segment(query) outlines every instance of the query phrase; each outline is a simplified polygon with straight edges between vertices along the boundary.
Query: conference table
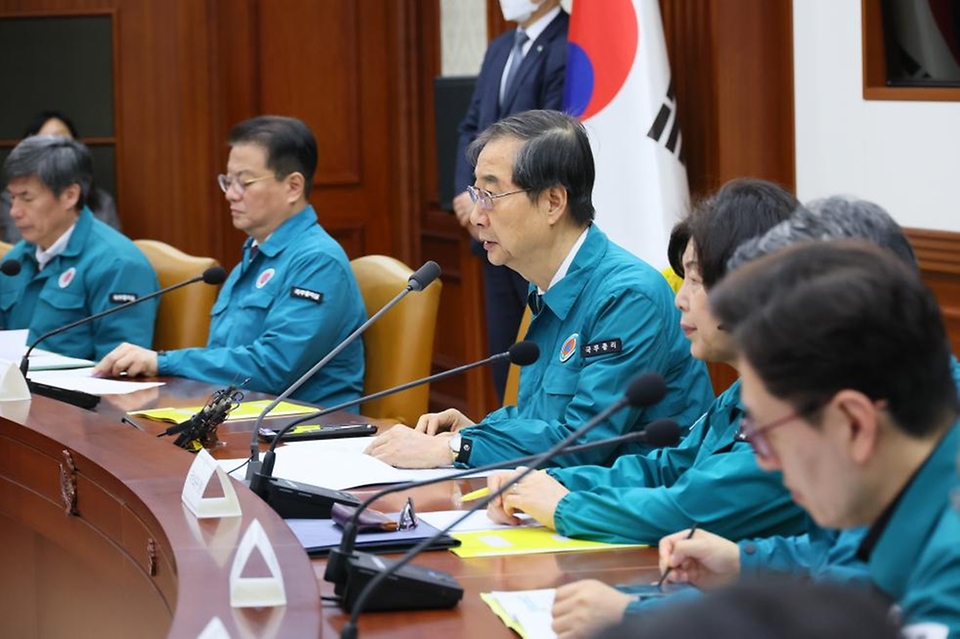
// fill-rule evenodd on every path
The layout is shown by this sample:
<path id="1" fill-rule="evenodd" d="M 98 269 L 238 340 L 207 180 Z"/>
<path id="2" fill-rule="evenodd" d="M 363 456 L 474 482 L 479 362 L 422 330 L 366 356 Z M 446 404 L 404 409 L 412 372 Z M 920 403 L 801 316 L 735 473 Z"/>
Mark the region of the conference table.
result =
<path id="1" fill-rule="evenodd" d="M 181 490 L 194 455 L 173 445 L 171 437 L 156 437 L 166 425 L 146 419 L 121 420 L 129 410 L 203 405 L 217 386 L 172 377 L 161 387 L 105 397 L 92 412 L 37 395 L 30 401 L 0 403 L 0 637 L 197 637 L 216 616 L 231 637 L 337 637 L 349 617 L 335 604 L 320 599 L 333 594 L 333 585 L 322 581 L 326 560 L 309 558 L 283 520 L 243 485 L 234 481 L 242 512 L 240 517 L 197 519 L 181 504 Z M 648 582 L 657 578 L 656 552 L 650 548 L 462 559 L 445 550 L 425 552 L 414 564 L 450 572 L 465 589 L 462 603 L 450 610 L 365 613 L 358 624 L 361 637 L 515 637 L 479 597 L 480 592 L 554 587 L 577 579 L 594 578 L 610 584 Z M 230 571 L 239 541 L 254 520 L 259 521 L 275 552 L 282 571 L 287 605 L 271 608 L 235 608 L 230 605 Z M 418 512 L 461 508 L 459 496 L 484 485 L 485 479 L 449 481 L 389 496 L 373 505 L 386 512 L 397 512 L 410 495 Z M 241 458 L 248 453 L 252 421 L 229 421 L 218 427 L 219 444 L 211 452 L 218 458 Z M 255 555 L 243 576 L 265 576 L 267 566 Z M 320 421 L 327 423 L 343 422 L 346 415 L 333 413 Z M 248 392 L 246 401 L 270 397 Z M 287 420 L 275 417 L 269 423 L 279 427 Z M 373 490 L 351 491 L 363 498 Z"/>

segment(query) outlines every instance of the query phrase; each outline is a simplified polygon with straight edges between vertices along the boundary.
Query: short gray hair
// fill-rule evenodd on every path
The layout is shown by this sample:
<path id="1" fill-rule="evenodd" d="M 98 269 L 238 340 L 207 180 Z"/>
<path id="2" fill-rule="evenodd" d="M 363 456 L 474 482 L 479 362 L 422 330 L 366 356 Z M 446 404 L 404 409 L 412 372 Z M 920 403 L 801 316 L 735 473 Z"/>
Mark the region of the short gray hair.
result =
<path id="1" fill-rule="evenodd" d="M 85 206 L 93 178 L 92 159 L 86 146 L 75 140 L 61 136 L 30 136 L 18 144 L 4 162 L 3 171 L 4 183 L 13 179 L 35 175 L 58 198 L 65 189 L 74 184 L 79 185 L 81 193 L 76 208 L 81 209 Z"/>
<path id="2" fill-rule="evenodd" d="M 728 270 L 733 270 L 746 263 L 800 242 L 832 240 L 844 238 L 862 239 L 892 251 L 899 258 L 913 268 L 917 268 L 916 256 L 901 228 L 885 209 L 872 202 L 845 196 L 834 196 L 828 198 L 816 200 L 795 211 L 789 218 L 767 231 L 763 236 L 746 241 L 736 251 L 728 262 Z"/>

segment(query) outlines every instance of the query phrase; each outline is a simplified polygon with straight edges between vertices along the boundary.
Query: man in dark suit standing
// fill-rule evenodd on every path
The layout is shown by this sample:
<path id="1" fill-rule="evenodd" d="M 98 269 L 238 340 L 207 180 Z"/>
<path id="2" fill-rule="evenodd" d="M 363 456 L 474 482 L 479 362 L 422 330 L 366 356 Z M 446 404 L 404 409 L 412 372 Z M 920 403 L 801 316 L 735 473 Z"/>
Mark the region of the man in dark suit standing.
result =
<path id="1" fill-rule="evenodd" d="M 511 114 L 534 109 L 562 109 L 569 17 L 560 7 L 560 0 L 500 0 L 504 20 L 517 22 L 519 27 L 503 34 L 491 42 L 485 55 L 468 111 L 459 127 L 459 139 L 456 163 L 453 207 L 459 222 L 472 236 L 471 246 L 474 253 L 484 256 L 482 244 L 477 241 L 476 230 L 469 221 L 473 203 L 465 188 L 474 183 L 473 168 L 466 158 L 466 149 L 479 133 L 495 122 Z M 493 354 L 505 351 L 516 339 L 528 292 L 528 282 L 510 268 L 490 264 L 484 257 L 484 290 L 489 352 Z M 507 361 L 493 365 L 494 385 L 502 401 L 509 365 Z"/>

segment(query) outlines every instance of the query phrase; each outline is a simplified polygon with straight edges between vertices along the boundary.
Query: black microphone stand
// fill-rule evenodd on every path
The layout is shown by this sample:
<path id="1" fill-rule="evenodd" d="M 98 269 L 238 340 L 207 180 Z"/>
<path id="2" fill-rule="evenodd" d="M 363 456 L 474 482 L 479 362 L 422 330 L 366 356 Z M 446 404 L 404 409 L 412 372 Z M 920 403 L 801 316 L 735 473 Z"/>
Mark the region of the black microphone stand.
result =
<path id="1" fill-rule="evenodd" d="M 275 449 L 284 435 L 299 424 L 351 406 L 450 376 L 490 362 L 509 357 L 513 363 L 523 366 L 531 363 L 539 357 L 539 348 L 533 342 L 520 342 L 512 346 L 508 351 L 483 360 L 367 396 L 346 402 L 296 419 L 277 432 L 265 454 L 259 470 L 251 476 L 249 488 L 284 518 L 304 518 L 329 517 L 334 502 L 358 507 L 359 501 L 349 493 L 276 478 L 272 476 L 276 456 Z"/>
<path id="2" fill-rule="evenodd" d="M 449 474 L 424 480 L 410 481 L 390 486 L 375 493 L 363 501 L 343 526 L 343 533 L 339 548 L 331 549 L 328 555 L 324 577 L 325 581 L 335 584 L 335 594 L 341 595 L 347 574 L 346 567 L 346 558 L 355 557 L 353 552 L 358 529 L 357 524 L 360 514 L 376 501 L 388 495 L 434 484 L 463 478 L 488 471 L 509 469 L 530 462 L 536 462 L 543 454 L 539 453 L 474 468 L 458 470 Z M 644 430 L 630 433 L 618 437 L 596 441 L 566 448 L 555 457 L 561 457 L 591 450 L 601 447 L 614 446 L 641 440 L 655 447 L 675 446 L 680 441 L 681 427 L 673 419 L 659 419 L 647 425 Z"/>

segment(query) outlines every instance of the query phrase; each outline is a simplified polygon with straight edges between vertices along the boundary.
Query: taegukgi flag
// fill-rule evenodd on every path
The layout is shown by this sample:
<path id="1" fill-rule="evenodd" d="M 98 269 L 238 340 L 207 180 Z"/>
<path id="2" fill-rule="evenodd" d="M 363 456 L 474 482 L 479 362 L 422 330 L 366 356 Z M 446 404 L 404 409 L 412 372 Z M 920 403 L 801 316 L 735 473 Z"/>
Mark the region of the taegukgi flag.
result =
<path id="1" fill-rule="evenodd" d="M 658 0 L 576 0 L 572 6 L 564 101 L 566 111 L 581 118 L 587 128 L 596 160 L 596 182 L 594 197 L 598 223 L 611 239 L 658 268 L 667 265 L 666 250 L 671 228 L 686 212 L 690 203 L 686 170 L 681 159 L 682 143 Z"/>

